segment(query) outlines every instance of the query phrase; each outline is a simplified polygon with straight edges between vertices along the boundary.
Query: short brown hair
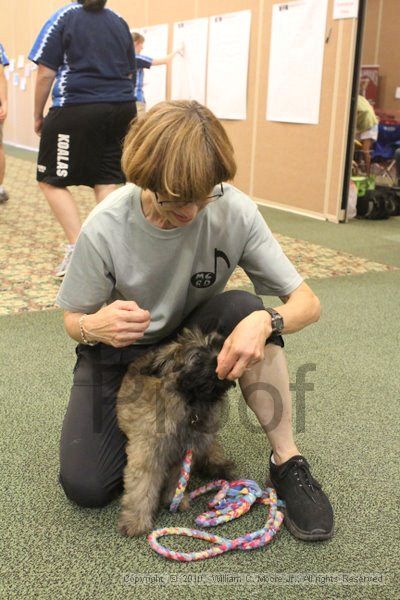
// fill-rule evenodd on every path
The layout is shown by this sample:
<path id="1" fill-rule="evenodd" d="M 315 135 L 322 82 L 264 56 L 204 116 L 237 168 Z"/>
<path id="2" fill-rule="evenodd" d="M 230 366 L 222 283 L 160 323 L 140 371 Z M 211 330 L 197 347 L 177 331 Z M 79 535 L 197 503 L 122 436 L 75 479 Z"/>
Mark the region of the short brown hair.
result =
<path id="1" fill-rule="evenodd" d="M 125 139 L 122 160 L 122 166 L 128 180 L 144 189 L 148 189 L 170 199 L 179 198 L 196 201 L 205 198 L 217 183 L 233 179 L 236 173 L 236 166 L 233 147 L 221 123 L 209 109 L 195 101 L 164 101 L 153 107 L 139 119 L 134 120 Z"/>
<path id="2" fill-rule="evenodd" d="M 140 43 L 144 43 L 145 39 L 144 36 L 137 32 L 134 32 L 131 34 L 132 36 L 133 43 L 139 42 Z"/>

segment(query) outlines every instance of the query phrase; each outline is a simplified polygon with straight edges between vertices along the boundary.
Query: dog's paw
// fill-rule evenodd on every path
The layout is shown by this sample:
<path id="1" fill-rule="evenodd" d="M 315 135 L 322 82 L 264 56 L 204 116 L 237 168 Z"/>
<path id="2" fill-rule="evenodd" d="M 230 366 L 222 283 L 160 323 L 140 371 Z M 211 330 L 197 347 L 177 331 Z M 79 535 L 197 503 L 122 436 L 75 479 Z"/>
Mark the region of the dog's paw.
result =
<path id="1" fill-rule="evenodd" d="M 178 508 L 179 511 L 185 511 L 189 509 L 190 507 L 190 499 L 189 494 L 185 492 L 184 496 L 183 496 Z"/>
<path id="2" fill-rule="evenodd" d="M 152 530 L 153 526 L 153 519 L 147 516 L 143 516 L 132 514 L 127 515 L 121 514 L 118 520 L 118 529 L 122 535 L 129 537 L 135 537 L 143 535 L 148 533 Z"/>
<path id="3" fill-rule="evenodd" d="M 179 505 L 178 510 L 181 511 L 185 511 L 189 509 L 190 507 L 190 499 L 189 495 L 186 491 Z M 174 493 L 165 493 L 162 499 L 162 505 L 165 509 L 169 509 L 174 498 Z"/>

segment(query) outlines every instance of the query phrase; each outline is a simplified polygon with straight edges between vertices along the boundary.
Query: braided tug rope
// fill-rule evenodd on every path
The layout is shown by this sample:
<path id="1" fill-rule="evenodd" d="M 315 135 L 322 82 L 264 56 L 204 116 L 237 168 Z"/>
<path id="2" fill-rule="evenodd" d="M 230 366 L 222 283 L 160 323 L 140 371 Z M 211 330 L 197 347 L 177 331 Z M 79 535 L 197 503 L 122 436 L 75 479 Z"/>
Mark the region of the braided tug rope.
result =
<path id="1" fill-rule="evenodd" d="M 261 529 L 234 539 L 226 538 L 209 533 L 203 530 L 179 527 L 169 527 L 156 530 L 149 534 L 148 539 L 151 547 L 158 553 L 166 558 L 183 562 L 207 559 L 232 550 L 252 550 L 267 545 L 279 531 L 283 520 L 283 513 L 277 508 L 283 506 L 283 502 L 277 499 L 276 491 L 269 487 L 263 491 L 254 480 L 241 479 L 230 482 L 223 480 L 216 480 L 192 491 L 189 496 L 190 500 L 214 489 L 220 490 L 208 504 L 209 508 L 215 509 L 203 513 L 195 519 L 196 524 L 205 527 L 213 526 L 230 521 L 243 515 L 248 512 L 253 504 L 257 502 L 269 506 L 269 513 L 265 526 Z M 201 551 L 193 552 L 178 552 L 161 545 L 157 540 L 168 535 L 180 535 L 208 541 L 216 545 Z M 189 480 L 193 454 L 189 449 L 185 456 L 178 485 L 170 507 L 170 512 L 176 512 L 183 497 Z"/>

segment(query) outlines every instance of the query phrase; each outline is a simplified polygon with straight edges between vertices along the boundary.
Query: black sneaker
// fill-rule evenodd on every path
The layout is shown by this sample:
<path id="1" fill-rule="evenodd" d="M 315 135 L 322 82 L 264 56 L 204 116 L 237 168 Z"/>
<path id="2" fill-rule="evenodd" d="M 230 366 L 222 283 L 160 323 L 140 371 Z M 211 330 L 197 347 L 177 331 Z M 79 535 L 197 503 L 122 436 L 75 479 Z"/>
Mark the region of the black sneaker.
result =
<path id="1" fill-rule="evenodd" d="M 288 529 L 296 538 L 307 541 L 327 540 L 333 536 L 333 510 L 328 498 L 322 490 L 320 484 L 312 477 L 308 462 L 300 455 L 296 455 L 284 463 L 278 466 L 272 463 L 270 456 L 270 479 L 277 492 L 279 498 L 285 502 L 285 506 L 282 510 L 284 514 L 284 523 Z"/>

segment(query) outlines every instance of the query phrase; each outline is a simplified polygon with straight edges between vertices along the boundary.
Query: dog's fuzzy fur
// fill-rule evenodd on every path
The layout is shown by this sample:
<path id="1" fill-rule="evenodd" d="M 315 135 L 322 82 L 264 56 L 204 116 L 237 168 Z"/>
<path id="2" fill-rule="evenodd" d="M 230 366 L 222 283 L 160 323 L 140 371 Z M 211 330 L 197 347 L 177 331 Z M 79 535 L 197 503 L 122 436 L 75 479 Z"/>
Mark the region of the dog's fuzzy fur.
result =
<path id="1" fill-rule="evenodd" d="M 147 353 L 130 365 L 123 379 L 117 400 L 117 414 L 119 426 L 127 437 L 127 463 L 124 473 L 124 491 L 118 525 L 121 532 L 129 536 L 139 535 L 151 530 L 156 512 L 160 504 L 170 503 L 176 489 L 183 458 L 188 447 L 193 450 L 193 469 L 203 477 L 230 479 L 233 475 L 233 462 L 225 459 L 222 448 L 215 438 L 227 390 L 234 384 L 227 380 L 220 381 L 215 374 L 217 357 L 224 339 L 216 333 L 205 335 L 198 330 L 185 329 L 176 340 Z M 188 508 L 188 497 L 184 496 L 180 509 Z"/>

